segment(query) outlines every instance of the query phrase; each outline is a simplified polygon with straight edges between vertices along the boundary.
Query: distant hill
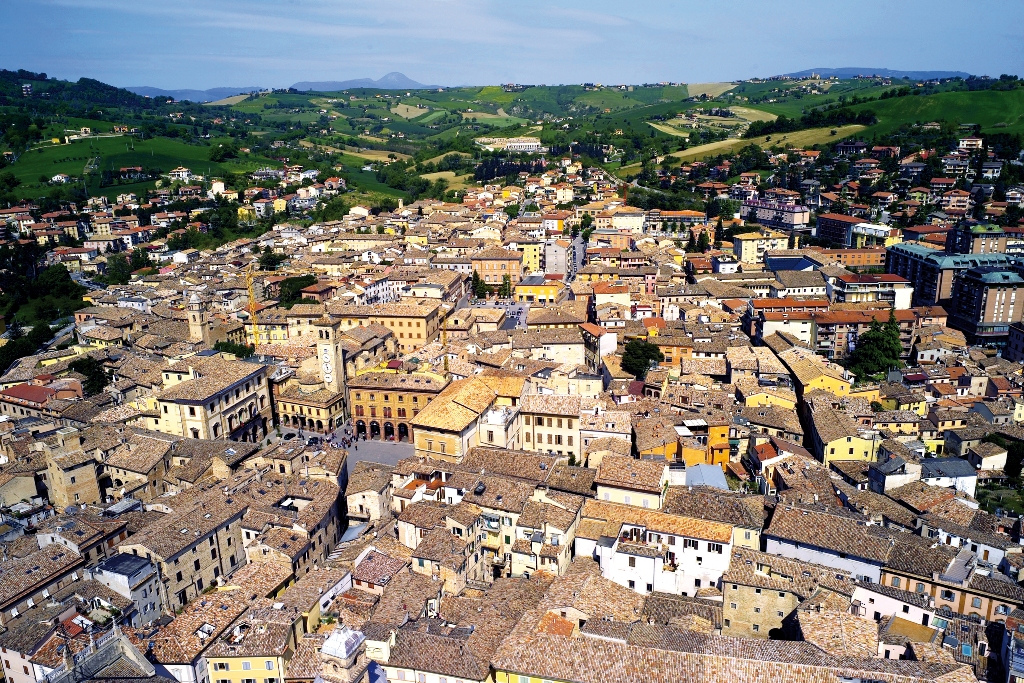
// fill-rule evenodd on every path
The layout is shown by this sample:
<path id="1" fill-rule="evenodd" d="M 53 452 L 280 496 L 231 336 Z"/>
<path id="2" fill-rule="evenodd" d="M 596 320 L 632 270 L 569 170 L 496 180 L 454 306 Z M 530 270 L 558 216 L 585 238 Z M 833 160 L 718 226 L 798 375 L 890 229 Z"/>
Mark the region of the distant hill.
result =
<path id="1" fill-rule="evenodd" d="M 785 74 L 786 76 L 798 78 L 806 78 L 814 74 L 824 77 L 837 76 L 841 78 L 851 78 L 859 75 L 892 78 L 908 78 L 918 80 L 925 80 L 951 78 L 967 78 L 970 74 L 959 71 L 914 71 L 864 67 L 843 67 L 841 68 L 829 68 L 811 69 Z"/>
<path id="2" fill-rule="evenodd" d="M 130 86 L 125 89 L 139 95 L 153 98 L 162 97 L 168 97 L 177 100 L 187 100 L 198 103 L 207 102 L 212 102 L 236 95 L 258 91 L 264 89 L 256 86 L 246 87 L 221 87 L 204 90 L 183 89 L 177 90 L 168 90 L 146 86 Z"/>
<path id="3" fill-rule="evenodd" d="M 366 78 L 343 81 L 301 82 L 295 84 L 291 87 L 302 92 L 310 90 L 328 92 L 356 88 L 368 88 L 394 90 L 432 89 L 440 86 L 422 84 L 413 80 L 398 72 L 391 72 L 377 80 Z"/>

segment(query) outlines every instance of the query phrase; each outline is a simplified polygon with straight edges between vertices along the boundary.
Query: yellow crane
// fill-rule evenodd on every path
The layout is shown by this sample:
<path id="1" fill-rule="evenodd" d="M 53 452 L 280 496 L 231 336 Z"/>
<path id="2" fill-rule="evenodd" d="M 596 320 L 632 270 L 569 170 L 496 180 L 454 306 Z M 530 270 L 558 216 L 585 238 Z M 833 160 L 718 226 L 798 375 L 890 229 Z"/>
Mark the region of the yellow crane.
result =
<path id="1" fill-rule="evenodd" d="M 254 282 L 256 271 L 256 261 L 251 261 L 245 272 L 245 280 L 248 297 L 248 311 L 252 328 L 252 343 L 255 350 L 259 343 L 257 304 L 255 293 Z"/>

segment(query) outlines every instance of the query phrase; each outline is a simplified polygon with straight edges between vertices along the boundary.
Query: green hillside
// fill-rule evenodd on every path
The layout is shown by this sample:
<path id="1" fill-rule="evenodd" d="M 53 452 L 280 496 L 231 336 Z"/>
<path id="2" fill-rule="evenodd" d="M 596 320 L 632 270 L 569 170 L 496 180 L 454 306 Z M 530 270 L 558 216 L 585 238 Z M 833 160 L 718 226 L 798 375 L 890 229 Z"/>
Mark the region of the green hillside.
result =
<path id="1" fill-rule="evenodd" d="M 25 152 L 8 168 L 22 183 L 18 193 L 27 197 L 44 196 L 52 187 L 39 182 L 41 176 L 52 177 L 60 172 L 76 178 L 82 178 L 87 165 L 93 166 L 88 184 L 90 190 L 98 190 L 98 174 L 105 170 L 117 170 L 122 167 L 141 166 L 146 169 L 159 169 L 165 173 L 182 164 L 201 174 L 221 174 L 254 170 L 266 164 L 268 160 L 256 157 L 233 159 L 219 163 L 209 161 L 210 146 L 192 145 L 173 139 L 161 137 L 139 141 L 128 136 L 82 140 L 63 145 L 45 145 Z"/>
<path id="2" fill-rule="evenodd" d="M 874 133 L 888 133 L 905 124 L 923 123 L 943 120 L 956 123 L 971 123 L 980 125 L 985 132 L 1024 133 L 1024 90 L 1016 89 L 1004 91 L 991 90 L 947 92 L 924 96 L 909 96 L 875 101 L 853 106 L 856 110 L 869 109 L 875 112 L 880 121 L 868 131 Z"/>

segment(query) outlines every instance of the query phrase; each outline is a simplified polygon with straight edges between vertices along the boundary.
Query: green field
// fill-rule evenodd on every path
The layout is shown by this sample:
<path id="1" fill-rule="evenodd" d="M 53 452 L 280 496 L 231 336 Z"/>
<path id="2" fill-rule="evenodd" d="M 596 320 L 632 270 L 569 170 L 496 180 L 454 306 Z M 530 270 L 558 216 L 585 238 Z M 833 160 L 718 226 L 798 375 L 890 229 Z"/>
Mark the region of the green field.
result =
<path id="1" fill-rule="evenodd" d="M 252 171 L 270 162 L 260 157 L 247 157 L 216 163 L 209 161 L 210 147 L 189 144 L 173 139 L 161 137 L 143 140 L 124 137 L 88 139 L 60 145 L 44 145 L 26 152 L 9 168 L 22 183 L 18 190 L 19 194 L 26 197 L 34 197 L 46 194 L 51 186 L 39 183 L 40 176 L 52 177 L 60 172 L 80 179 L 89 160 L 96 160 L 96 173 L 106 170 L 117 170 L 122 167 L 139 166 L 146 168 L 158 168 L 166 172 L 178 166 L 185 166 L 199 174 L 219 174 Z"/>
<path id="2" fill-rule="evenodd" d="M 435 110 L 424 114 L 411 120 L 411 122 L 421 125 L 425 125 L 443 117 L 447 114 L 444 110 Z"/>
<path id="3" fill-rule="evenodd" d="M 888 133 L 905 124 L 922 123 L 945 120 L 950 122 L 979 124 L 986 132 L 1024 133 L 1024 90 L 1015 89 L 1007 91 L 964 91 L 939 93 L 927 96 L 908 96 L 865 103 L 851 107 L 856 110 L 869 109 L 875 112 L 879 120 L 878 125 L 870 127 L 869 132 Z"/>

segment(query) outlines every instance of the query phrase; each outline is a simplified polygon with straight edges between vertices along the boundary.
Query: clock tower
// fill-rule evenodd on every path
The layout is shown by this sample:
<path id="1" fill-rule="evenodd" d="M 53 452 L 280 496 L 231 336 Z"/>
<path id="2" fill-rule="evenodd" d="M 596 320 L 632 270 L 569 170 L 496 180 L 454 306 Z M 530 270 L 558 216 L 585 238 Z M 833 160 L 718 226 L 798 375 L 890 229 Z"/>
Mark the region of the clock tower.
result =
<path id="1" fill-rule="evenodd" d="M 340 321 L 333 321 L 325 315 L 314 323 L 317 334 L 317 358 L 324 387 L 330 391 L 340 394 L 344 389 L 344 365 L 339 337 Z"/>

